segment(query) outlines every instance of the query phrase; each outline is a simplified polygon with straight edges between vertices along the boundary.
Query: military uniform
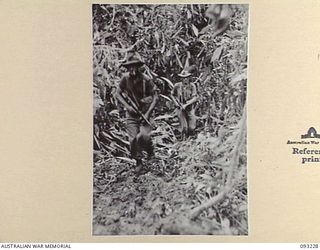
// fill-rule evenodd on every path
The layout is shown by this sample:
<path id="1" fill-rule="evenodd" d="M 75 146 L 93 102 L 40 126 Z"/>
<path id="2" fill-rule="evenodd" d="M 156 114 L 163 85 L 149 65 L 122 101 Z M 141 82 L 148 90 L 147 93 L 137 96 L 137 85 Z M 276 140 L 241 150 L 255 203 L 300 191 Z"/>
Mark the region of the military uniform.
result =
<path id="1" fill-rule="evenodd" d="M 125 74 L 122 78 L 119 85 L 120 90 L 126 94 L 134 103 L 138 109 L 142 114 L 145 114 L 149 108 L 152 98 L 155 93 L 156 87 L 148 76 L 142 73 L 140 73 L 135 76 L 130 76 L 129 74 Z M 146 151 L 151 157 L 153 154 L 153 147 L 150 135 L 151 127 L 141 118 L 139 114 L 132 114 L 128 112 L 126 114 L 126 127 L 129 138 L 132 159 L 133 158 L 139 161 L 142 157 L 142 150 Z"/>
<path id="2" fill-rule="evenodd" d="M 196 121 L 195 110 L 196 104 L 194 103 L 189 105 L 184 109 L 184 110 L 180 108 L 177 108 L 176 112 L 179 119 L 180 125 L 181 133 L 187 135 L 192 134 L 196 127 Z M 182 82 L 179 82 L 174 85 L 174 87 L 172 91 L 172 95 L 183 105 L 187 103 L 187 101 L 195 97 L 197 97 L 197 92 L 196 87 L 194 83 L 183 84 Z"/>

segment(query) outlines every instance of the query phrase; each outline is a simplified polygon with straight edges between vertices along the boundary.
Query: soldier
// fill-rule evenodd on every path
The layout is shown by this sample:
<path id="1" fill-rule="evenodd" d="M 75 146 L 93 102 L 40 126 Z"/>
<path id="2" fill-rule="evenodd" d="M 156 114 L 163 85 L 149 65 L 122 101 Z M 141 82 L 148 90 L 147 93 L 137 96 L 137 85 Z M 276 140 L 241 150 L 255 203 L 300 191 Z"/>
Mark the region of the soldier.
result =
<path id="1" fill-rule="evenodd" d="M 182 81 L 175 84 L 172 90 L 171 95 L 173 101 L 177 107 L 177 114 L 179 119 L 182 138 L 183 139 L 188 136 L 193 134 L 196 127 L 196 118 L 195 113 L 196 103 L 198 99 L 197 89 L 194 83 L 190 79 L 191 74 L 187 68 L 177 75 L 182 78 Z"/>
<path id="2" fill-rule="evenodd" d="M 133 53 L 128 58 L 126 62 L 121 65 L 127 69 L 128 73 L 124 74 L 117 89 L 116 94 L 117 99 L 123 104 L 126 110 L 126 127 L 129 137 L 131 157 L 136 160 L 136 174 L 140 174 L 146 169 L 143 169 L 142 157 L 143 157 L 142 151 L 146 151 L 150 159 L 154 154 L 152 142 L 150 135 L 152 128 L 149 119 L 157 101 L 156 87 L 149 77 L 141 71 L 144 62 L 139 57 L 137 53 Z"/>
<path id="3" fill-rule="evenodd" d="M 212 4 L 214 5 L 210 5 L 206 11 L 205 15 L 209 20 L 209 25 L 201 30 L 198 34 L 203 34 L 207 32 L 209 29 L 213 28 L 213 33 L 211 34 L 211 38 L 213 38 L 221 34 L 226 31 L 230 24 L 232 15 L 234 14 L 231 5 L 225 4 Z"/>

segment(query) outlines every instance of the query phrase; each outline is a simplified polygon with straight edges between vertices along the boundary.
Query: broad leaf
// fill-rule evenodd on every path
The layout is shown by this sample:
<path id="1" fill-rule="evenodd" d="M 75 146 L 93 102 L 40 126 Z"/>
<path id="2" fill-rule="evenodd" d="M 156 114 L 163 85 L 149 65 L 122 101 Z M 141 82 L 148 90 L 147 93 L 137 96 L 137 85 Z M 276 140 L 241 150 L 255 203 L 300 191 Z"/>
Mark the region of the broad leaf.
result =
<path id="1" fill-rule="evenodd" d="M 192 24 L 192 29 L 196 37 L 198 37 L 199 32 L 197 28 Z"/>
<path id="2" fill-rule="evenodd" d="M 217 48 L 216 48 L 212 56 L 211 61 L 211 62 L 215 62 L 215 61 L 219 60 L 223 50 L 223 47 L 221 46 Z"/>

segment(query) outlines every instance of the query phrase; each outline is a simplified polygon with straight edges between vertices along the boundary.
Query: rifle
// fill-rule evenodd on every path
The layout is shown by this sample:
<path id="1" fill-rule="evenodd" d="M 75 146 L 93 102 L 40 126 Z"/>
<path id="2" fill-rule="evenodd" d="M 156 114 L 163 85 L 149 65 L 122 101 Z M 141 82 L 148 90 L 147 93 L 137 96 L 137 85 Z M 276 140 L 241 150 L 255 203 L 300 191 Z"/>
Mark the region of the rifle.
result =
<path id="1" fill-rule="evenodd" d="M 166 96 L 162 94 L 160 94 L 160 97 L 162 97 L 167 100 L 174 103 L 175 105 L 176 106 L 182 110 L 184 111 L 185 109 L 184 110 L 183 106 L 174 96 L 170 95 L 170 97 Z"/>
<path id="2" fill-rule="evenodd" d="M 182 111 L 186 111 L 185 110 L 183 107 L 183 106 L 178 99 L 171 95 L 171 97 L 172 101 L 176 104 L 178 104 L 178 109 L 179 107 Z"/>
<path id="3" fill-rule="evenodd" d="M 150 122 L 145 116 L 145 115 L 141 112 L 140 111 L 136 105 L 128 95 L 123 93 L 125 96 L 125 100 L 126 98 L 128 102 L 129 100 L 129 104 L 142 119 L 152 128 L 154 128 L 154 127 Z"/>

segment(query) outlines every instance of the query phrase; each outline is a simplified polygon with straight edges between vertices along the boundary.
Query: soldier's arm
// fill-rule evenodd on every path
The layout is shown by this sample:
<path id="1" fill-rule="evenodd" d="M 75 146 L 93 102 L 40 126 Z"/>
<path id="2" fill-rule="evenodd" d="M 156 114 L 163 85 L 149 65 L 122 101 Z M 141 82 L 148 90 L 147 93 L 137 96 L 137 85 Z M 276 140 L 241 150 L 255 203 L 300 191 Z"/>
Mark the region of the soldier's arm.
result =
<path id="1" fill-rule="evenodd" d="M 177 103 L 176 94 L 179 83 L 176 83 L 173 88 L 171 92 L 171 98 L 175 105 L 178 107 L 180 106 L 178 102 Z"/>
<path id="2" fill-rule="evenodd" d="M 150 105 L 146 113 L 145 114 L 145 115 L 148 120 L 158 100 L 158 90 L 154 84 L 152 83 L 151 82 L 152 86 L 152 100 Z"/>
<path id="3" fill-rule="evenodd" d="M 135 113 L 134 109 L 130 106 L 130 105 L 124 98 L 122 94 L 123 93 L 124 83 L 125 85 L 124 80 L 125 82 L 124 78 L 123 78 L 117 88 L 116 92 L 116 96 L 117 100 L 119 100 L 124 106 L 128 112 Z"/>

